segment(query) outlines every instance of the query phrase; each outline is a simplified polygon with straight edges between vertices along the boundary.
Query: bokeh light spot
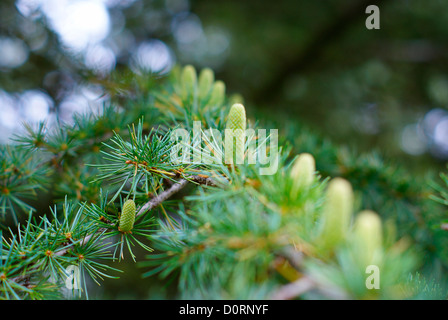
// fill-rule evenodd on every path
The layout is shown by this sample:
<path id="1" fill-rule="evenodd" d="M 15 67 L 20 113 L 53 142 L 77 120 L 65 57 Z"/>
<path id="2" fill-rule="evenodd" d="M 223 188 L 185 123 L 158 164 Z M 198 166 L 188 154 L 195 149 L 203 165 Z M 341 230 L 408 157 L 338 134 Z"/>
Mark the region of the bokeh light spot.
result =
<path id="1" fill-rule="evenodd" d="M 165 43 L 159 40 L 149 40 L 141 43 L 137 48 L 134 53 L 132 57 L 131 65 L 135 72 L 141 70 L 148 72 L 161 73 L 165 73 L 170 70 L 174 63 L 174 57 L 169 48 Z"/>
<path id="2" fill-rule="evenodd" d="M 29 50 L 25 43 L 21 40 L 12 38 L 2 37 L 0 40 L 0 67 L 9 68 L 16 68 L 20 66 L 28 60 Z"/>

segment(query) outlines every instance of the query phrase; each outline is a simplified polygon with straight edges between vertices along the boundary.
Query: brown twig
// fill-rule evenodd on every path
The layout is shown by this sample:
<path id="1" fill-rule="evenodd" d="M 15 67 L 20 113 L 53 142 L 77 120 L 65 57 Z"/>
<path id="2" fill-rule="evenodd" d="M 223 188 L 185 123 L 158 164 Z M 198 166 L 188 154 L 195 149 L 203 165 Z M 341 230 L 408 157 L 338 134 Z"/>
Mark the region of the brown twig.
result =
<path id="1" fill-rule="evenodd" d="M 203 185 L 215 185 L 213 181 L 210 177 L 199 175 L 195 176 L 189 176 L 188 179 L 182 179 L 172 184 L 169 188 L 158 195 L 154 197 L 142 206 L 137 213 L 136 217 L 141 215 L 159 206 L 162 202 L 166 200 L 181 190 L 190 182 L 192 182 Z M 25 275 L 21 275 L 14 278 L 11 278 L 10 281 L 19 282 L 25 281 L 29 278 Z M 65 255 L 68 251 L 70 247 L 66 247 L 65 249 L 58 251 L 53 254 L 56 256 L 61 256 Z M 88 242 L 95 234 L 91 234 L 85 237 L 78 243 L 82 245 Z M 97 230 L 96 234 L 101 233 L 108 229 L 104 227 Z"/>
<path id="2" fill-rule="evenodd" d="M 297 280 L 280 287 L 274 291 L 270 298 L 273 300 L 290 300 L 298 297 L 303 294 L 313 290 L 330 299 L 341 300 L 350 299 L 346 292 L 329 283 L 323 283 L 314 279 L 310 276 L 304 275 Z M 290 246 L 287 246 L 280 250 L 277 254 L 287 260 L 293 268 L 300 272 L 303 272 L 303 267 L 304 253 Z"/>
<path id="3" fill-rule="evenodd" d="M 310 278 L 306 277 L 302 277 L 302 278 L 290 283 L 283 286 L 273 293 L 272 300 L 289 300 L 299 296 L 302 294 L 307 292 L 315 288 L 315 283 Z"/>
<path id="4" fill-rule="evenodd" d="M 185 179 L 183 179 L 179 181 L 170 186 L 170 188 L 164 191 L 150 200 L 141 207 L 136 215 L 136 217 L 140 216 L 141 215 L 149 210 L 151 210 L 159 205 L 164 201 L 171 197 L 174 194 L 178 192 L 182 189 L 187 185 L 189 181 Z"/>
<path id="5" fill-rule="evenodd" d="M 182 189 L 191 181 L 195 182 L 199 184 L 210 185 L 214 185 L 213 181 L 209 177 L 199 176 L 192 176 L 187 179 L 182 179 L 172 184 L 169 188 L 158 195 L 154 197 L 142 206 L 136 214 L 136 218 L 146 212 L 151 210 L 158 206 L 163 202 L 178 192 Z M 82 245 L 88 242 L 94 234 L 89 234 L 78 243 Z M 65 249 L 58 252 L 54 254 L 60 256 L 67 254 L 68 248 Z M 100 233 L 106 230 L 106 228 L 100 228 L 96 233 Z"/>

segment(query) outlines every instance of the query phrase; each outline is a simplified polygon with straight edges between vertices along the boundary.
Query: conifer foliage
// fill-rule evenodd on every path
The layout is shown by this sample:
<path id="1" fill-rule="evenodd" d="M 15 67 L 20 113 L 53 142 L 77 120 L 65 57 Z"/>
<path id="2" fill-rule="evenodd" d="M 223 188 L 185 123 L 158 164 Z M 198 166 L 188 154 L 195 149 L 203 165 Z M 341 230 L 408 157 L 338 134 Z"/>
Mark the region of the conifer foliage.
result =
<path id="1" fill-rule="evenodd" d="M 446 293 L 440 283 L 430 282 L 432 274 L 424 274 L 425 257 L 444 267 L 446 262 L 442 231 L 446 192 L 441 186 L 435 200 L 421 200 L 422 224 L 418 235 L 403 236 L 416 228 L 412 217 L 403 216 L 402 207 L 409 207 L 403 198 L 412 198 L 408 189 L 393 190 L 404 193 L 395 206 L 384 205 L 384 212 L 371 210 L 389 195 L 368 203 L 368 189 L 361 188 L 364 170 L 372 170 L 372 156 L 361 165 L 362 157 L 335 157 L 340 148 L 317 143 L 315 136 L 306 132 L 296 136 L 286 125 L 279 129 L 278 153 L 273 158 L 273 136 L 261 137 L 256 129 L 266 129 L 238 95 L 227 95 L 223 81 L 216 80 L 210 68 L 197 72 L 193 66 L 175 67 L 168 76 L 138 75 L 118 81 L 123 88 L 99 114 L 76 114 L 72 123 L 51 128 L 43 123 L 36 127 L 27 126 L 27 134 L 16 136 L 11 144 L 1 146 L 0 169 L 0 211 L 3 221 L 0 248 L 0 299 L 46 299 L 74 297 L 89 298 L 90 283 L 107 281 L 126 276 L 119 268 L 124 259 L 137 263 L 143 277 L 153 277 L 175 285 L 177 298 L 222 299 L 386 299 L 445 298 Z M 206 132 L 209 128 L 224 133 L 226 129 L 237 130 L 232 151 L 224 147 L 226 141 Z M 270 174 L 260 174 L 260 163 L 248 161 L 261 155 L 273 159 L 277 169 Z M 371 185 L 395 187 L 396 181 L 370 174 Z M 192 143 L 177 144 L 173 136 L 180 129 L 190 134 L 187 140 Z M 338 176 L 331 176 L 334 167 L 342 168 L 341 161 L 346 169 Z M 434 239 L 436 249 L 429 253 L 425 250 Z M 252 135 L 243 135 L 245 128 L 253 129 Z M 202 128 L 194 134 L 195 122 Z M 41 207 L 42 202 L 48 202 L 47 209 Z M 206 161 L 195 161 L 195 155 Z M 385 163 L 382 172 L 390 168 Z"/>

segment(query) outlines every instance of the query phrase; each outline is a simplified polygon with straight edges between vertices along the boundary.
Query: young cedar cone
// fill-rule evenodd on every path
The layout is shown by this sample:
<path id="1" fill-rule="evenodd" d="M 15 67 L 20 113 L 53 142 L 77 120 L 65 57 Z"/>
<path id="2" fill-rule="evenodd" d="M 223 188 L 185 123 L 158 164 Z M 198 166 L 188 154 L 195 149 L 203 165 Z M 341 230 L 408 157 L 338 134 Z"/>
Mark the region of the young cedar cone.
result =
<path id="1" fill-rule="evenodd" d="M 207 98 L 213 85 L 214 79 L 214 75 L 213 71 L 209 68 L 206 68 L 202 69 L 199 76 L 198 85 L 198 94 L 199 98 L 201 101 L 206 98 Z"/>
<path id="2" fill-rule="evenodd" d="M 187 98 L 193 95 L 197 82 L 197 77 L 195 68 L 191 65 L 187 65 L 183 68 L 181 76 L 182 86 L 183 91 L 182 92 L 183 98 Z"/>
<path id="3" fill-rule="evenodd" d="M 382 227 L 379 215 L 372 211 L 366 210 L 358 214 L 355 222 L 353 243 L 358 250 L 357 257 L 359 258 L 363 268 L 369 265 L 379 263 L 382 245 Z"/>
<path id="4" fill-rule="evenodd" d="M 334 178 L 329 184 L 326 193 L 327 198 L 323 210 L 323 227 L 321 235 L 322 239 L 326 244 L 331 246 L 335 245 L 345 238 L 349 228 L 352 215 L 354 197 L 352 188 L 350 183 L 344 179 L 340 178 Z"/>
<path id="5" fill-rule="evenodd" d="M 214 83 L 208 104 L 208 105 L 213 106 L 219 106 L 223 104 L 224 103 L 225 95 L 225 83 L 219 80 Z"/>
<path id="6" fill-rule="evenodd" d="M 122 232 L 129 232 L 133 228 L 135 220 L 136 210 L 136 206 L 133 200 L 129 199 L 124 203 L 121 214 L 119 224 L 119 230 Z"/>
<path id="7" fill-rule="evenodd" d="M 225 141 L 225 163 L 233 163 L 233 156 L 235 153 L 237 164 L 242 164 L 244 157 L 245 138 L 246 122 L 246 114 L 244 106 L 241 104 L 234 104 L 231 108 L 229 113 L 227 122 L 226 126 Z M 235 139 L 235 145 L 233 145 L 233 136 Z M 233 146 L 235 146 L 235 150 L 233 150 Z"/>
<path id="8" fill-rule="evenodd" d="M 315 160 L 311 154 L 307 153 L 303 153 L 297 158 L 292 167 L 290 175 L 293 181 L 293 184 L 291 190 L 291 194 L 293 197 L 297 196 L 298 190 L 304 187 L 309 187 L 312 183 L 315 170 Z"/>

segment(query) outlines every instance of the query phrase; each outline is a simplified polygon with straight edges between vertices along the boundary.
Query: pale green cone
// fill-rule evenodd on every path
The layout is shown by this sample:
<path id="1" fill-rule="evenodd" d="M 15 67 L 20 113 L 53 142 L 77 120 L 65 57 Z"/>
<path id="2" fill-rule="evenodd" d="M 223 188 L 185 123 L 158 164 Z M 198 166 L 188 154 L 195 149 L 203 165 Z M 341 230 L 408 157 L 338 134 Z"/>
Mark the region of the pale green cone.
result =
<path id="1" fill-rule="evenodd" d="M 136 206 L 134 201 L 130 199 L 123 204 L 122 212 L 120 217 L 119 226 L 119 230 L 123 232 L 129 232 L 133 228 L 135 220 L 136 210 Z"/>
<path id="2" fill-rule="evenodd" d="M 237 164 L 242 164 L 244 159 L 245 138 L 246 122 L 246 114 L 244 106 L 241 104 L 234 104 L 231 108 L 229 113 L 227 122 L 226 126 L 225 145 L 225 163 L 233 163 L 233 155 L 235 155 Z M 233 136 L 235 139 L 234 148 L 230 146 L 233 145 Z"/>
<path id="3" fill-rule="evenodd" d="M 182 86 L 182 97 L 185 99 L 189 97 L 193 96 L 196 89 L 197 83 L 197 76 L 195 68 L 191 65 L 187 65 L 183 68 L 181 76 Z"/>
<path id="4" fill-rule="evenodd" d="M 307 153 L 303 153 L 296 159 L 293 165 L 291 170 L 290 175 L 293 181 L 293 184 L 291 190 L 291 196 L 296 197 L 300 188 L 305 188 L 309 187 L 312 183 L 314 178 L 315 168 L 315 159 L 311 154 Z"/>
<path id="5" fill-rule="evenodd" d="M 209 68 L 205 68 L 203 69 L 202 69 L 199 76 L 198 85 L 198 94 L 200 101 L 202 101 L 208 97 L 212 88 L 214 80 L 214 75 L 213 71 Z"/>
<path id="6" fill-rule="evenodd" d="M 213 106 L 219 106 L 223 104 L 225 99 L 225 83 L 219 80 L 214 83 L 208 104 L 208 105 Z"/>
<path id="7" fill-rule="evenodd" d="M 326 193 L 326 201 L 324 205 L 322 218 L 323 226 L 321 234 L 321 239 L 325 244 L 325 246 L 332 246 L 336 245 L 344 239 L 347 235 L 351 220 L 353 211 L 353 204 L 354 200 L 353 191 L 350 183 L 344 179 L 340 178 L 334 178 L 329 184 Z"/>
<path id="8" fill-rule="evenodd" d="M 379 264 L 381 259 L 382 241 L 382 225 L 379 215 L 372 211 L 366 210 L 358 214 L 355 222 L 353 242 L 353 246 L 357 249 L 356 255 L 364 268 L 372 264 Z"/>

